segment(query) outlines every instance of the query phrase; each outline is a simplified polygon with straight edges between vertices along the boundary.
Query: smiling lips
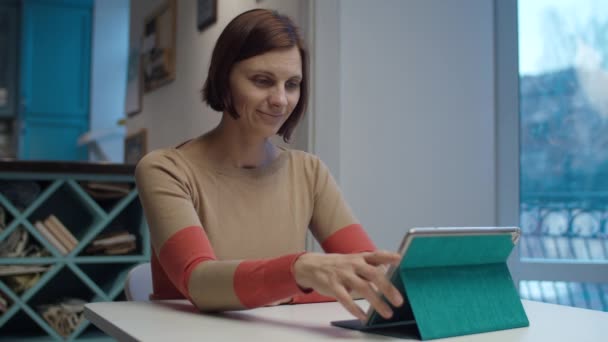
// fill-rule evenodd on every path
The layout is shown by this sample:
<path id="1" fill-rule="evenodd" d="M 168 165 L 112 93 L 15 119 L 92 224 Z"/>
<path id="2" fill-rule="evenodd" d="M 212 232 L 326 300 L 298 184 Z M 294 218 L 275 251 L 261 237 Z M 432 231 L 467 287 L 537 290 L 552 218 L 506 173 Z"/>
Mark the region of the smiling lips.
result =
<path id="1" fill-rule="evenodd" d="M 284 115 L 282 114 L 273 114 L 262 112 L 260 110 L 260 113 L 273 117 L 280 117 Z"/>
<path id="2" fill-rule="evenodd" d="M 270 122 L 275 123 L 281 121 L 282 117 L 283 119 L 283 114 L 271 114 L 264 112 L 258 110 L 258 112 L 262 118 L 266 121 L 270 123 Z"/>

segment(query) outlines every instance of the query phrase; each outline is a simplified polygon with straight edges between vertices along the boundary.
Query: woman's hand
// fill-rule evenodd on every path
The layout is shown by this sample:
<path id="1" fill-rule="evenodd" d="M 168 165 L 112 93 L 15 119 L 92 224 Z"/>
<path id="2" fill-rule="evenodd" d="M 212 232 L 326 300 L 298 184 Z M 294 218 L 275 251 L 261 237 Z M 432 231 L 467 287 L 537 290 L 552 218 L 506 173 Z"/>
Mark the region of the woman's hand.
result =
<path id="1" fill-rule="evenodd" d="M 383 251 L 365 253 L 351 254 L 330 254 L 308 253 L 304 254 L 297 259 L 294 265 L 295 278 L 298 285 L 303 288 L 311 288 L 324 295 L 336 298 L 347 310 L 360 320 L 364 320 L 366 316 L 362 309 L 354 302 L 349 293 L 353 291 L 359 294 L 371 304 L 382 317 L 389 318 L 393 315 L 389 305 L 381 299 L 382 294 L 395 306 L 399 306 L 404 302 L 400 292 L 388 281 L 379 265 L 398 264 L 400 258 L 399 254 Z"/>

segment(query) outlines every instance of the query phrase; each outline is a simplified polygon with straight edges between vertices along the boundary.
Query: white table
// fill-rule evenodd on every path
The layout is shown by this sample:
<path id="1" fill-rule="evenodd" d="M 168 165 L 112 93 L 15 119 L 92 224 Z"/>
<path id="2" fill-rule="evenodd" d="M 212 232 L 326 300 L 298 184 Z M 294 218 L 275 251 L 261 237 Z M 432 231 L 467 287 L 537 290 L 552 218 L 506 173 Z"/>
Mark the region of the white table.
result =
<path id="1" fill-rule="evenodd" d="M 252 341 L 281 342 L 354 340 L 359 341 L 409 341 L 330 326 L 329 321 L 351 319 L 349 315 L 338 303 L 327 303 L 277 306 L 216 314 L 206 314 L 198 312 L 190 303 L 184 300 L 141 302 L 108 302 L 90 303 L 85 306 L 85 317 L 109 335 L 121 341 L 198 341 Z M 608 341 L 608 313 L 529 301 L 524 300 L 523 303 L 530 322 L 530 327 L 506 330 L 444 339 L 452 342 L 463 341 L 498 341 L 539 342 L 548 341 L 599 342 Z M 366 301 L 358 301 L 360 305 L 366 306 Z"/>

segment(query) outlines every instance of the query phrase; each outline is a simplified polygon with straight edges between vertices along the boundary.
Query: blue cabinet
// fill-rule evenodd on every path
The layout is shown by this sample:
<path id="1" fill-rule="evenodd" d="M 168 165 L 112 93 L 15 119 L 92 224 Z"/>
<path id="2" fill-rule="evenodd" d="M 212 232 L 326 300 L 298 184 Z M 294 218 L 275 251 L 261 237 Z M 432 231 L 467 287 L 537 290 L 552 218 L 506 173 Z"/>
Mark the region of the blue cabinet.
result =
<path id="1" fill-rule="evenodd" d="M 23 0 L 21 9 L 20 88 L 21 107 L 19 118 L 19 147 L 18 158 L 24 160 L 82 160 L 87 158 L 87 153 L 77 146 L 77 137 L 89 130 L 89 106 L 91 55 L 92 0 Z"/>
<path id="2" fill-rule="evenodd" d="M 64 118 L 58 119 L 42 117 L 31 117 L 26 120 L 24 125 L 21 129 L 22 135 L 22 140 L 20 148 L 22 159 L 49 160 L 65 161 L 74 160 L 86 160 L 88 151 L 85 146 L 76 146 L 76 142 L 81 135 L 88 130 L 88 125 L 84 120 Z"/>

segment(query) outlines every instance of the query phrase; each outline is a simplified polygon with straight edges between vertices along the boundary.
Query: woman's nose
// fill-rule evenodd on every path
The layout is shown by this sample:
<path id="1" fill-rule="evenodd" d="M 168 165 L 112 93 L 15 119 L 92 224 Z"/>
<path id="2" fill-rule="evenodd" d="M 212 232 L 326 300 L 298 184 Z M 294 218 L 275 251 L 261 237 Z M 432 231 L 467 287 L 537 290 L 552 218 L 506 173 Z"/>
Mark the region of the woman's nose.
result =
<path id="1" fill-rule="evenodd" d="M 278 88 L 270 95 L 269 100 L 270 104 L 274 107 L 279 107 L 277 108 L 283 107 L 287 105 L 287 98 L 285 90 L 280 88 Z"/>

